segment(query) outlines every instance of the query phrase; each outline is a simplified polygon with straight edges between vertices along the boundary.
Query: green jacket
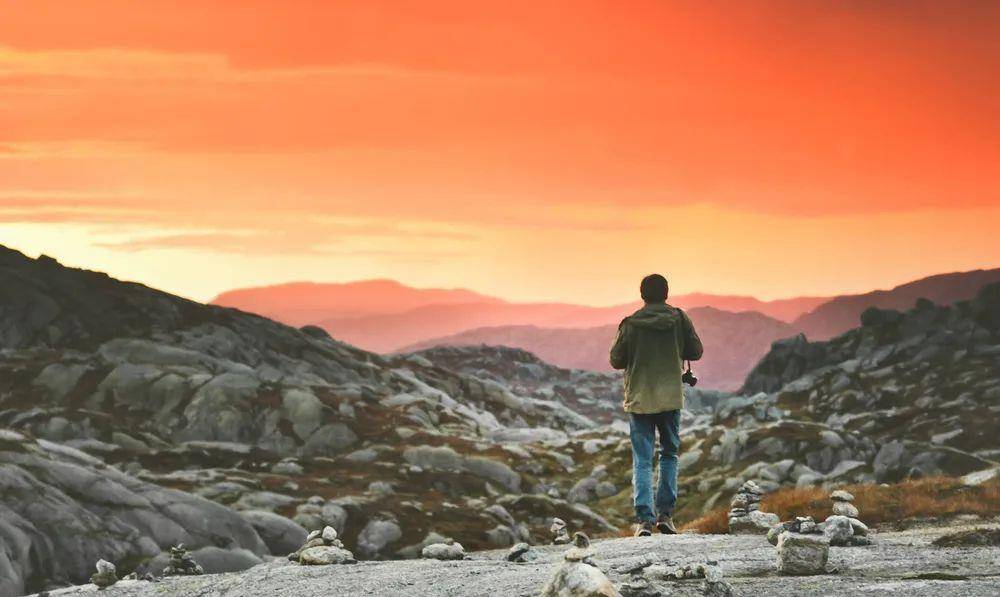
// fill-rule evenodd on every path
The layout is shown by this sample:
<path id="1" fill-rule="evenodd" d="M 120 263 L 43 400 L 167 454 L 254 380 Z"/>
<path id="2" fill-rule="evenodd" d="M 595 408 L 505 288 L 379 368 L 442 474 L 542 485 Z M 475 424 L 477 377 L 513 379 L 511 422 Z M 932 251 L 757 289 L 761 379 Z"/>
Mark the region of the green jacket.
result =
<path id="1" fill-rule="evenodd" d="M 610 365 L 616 369 L 624 369 L 624 408 L 627 412 L 639 414 L 657 413 L 682 408 L 684 403 L 682 388 L 682 361 L 700 359 L 703 353 L 703 347 L 690 319 L 682 310 L 663 303 L 648 303 L 620 323 L 615 341 L 610 352 Z"/>

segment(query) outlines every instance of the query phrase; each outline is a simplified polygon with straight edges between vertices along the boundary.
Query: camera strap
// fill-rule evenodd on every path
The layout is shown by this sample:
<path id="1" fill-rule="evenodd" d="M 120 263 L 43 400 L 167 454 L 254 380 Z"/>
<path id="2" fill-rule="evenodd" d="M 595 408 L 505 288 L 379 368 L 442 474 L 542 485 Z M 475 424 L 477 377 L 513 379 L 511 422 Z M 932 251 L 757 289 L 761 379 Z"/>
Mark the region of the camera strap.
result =
<path id="1" fill-rule="evenodd" d="M 686 372 L 691 372 L 691 364 L 690 360 L 687 360 L 686 363 Z"/>

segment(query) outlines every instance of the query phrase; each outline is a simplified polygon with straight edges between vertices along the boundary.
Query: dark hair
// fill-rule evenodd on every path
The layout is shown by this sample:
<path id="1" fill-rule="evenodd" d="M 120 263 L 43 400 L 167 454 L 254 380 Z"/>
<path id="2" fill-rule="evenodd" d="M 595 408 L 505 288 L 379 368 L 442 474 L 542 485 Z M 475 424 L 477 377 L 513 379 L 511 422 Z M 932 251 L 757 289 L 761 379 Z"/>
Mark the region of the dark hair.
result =
<path id="1" fill-rule="evenodd" d="M 640 293 L 643 300 L 647 303 L 655 303 L 665 301 L 668 295 L 669 288 L 667 280 L 664 276 L 657 274 L 652 274 L 644 277 L 640 285 Z"/>

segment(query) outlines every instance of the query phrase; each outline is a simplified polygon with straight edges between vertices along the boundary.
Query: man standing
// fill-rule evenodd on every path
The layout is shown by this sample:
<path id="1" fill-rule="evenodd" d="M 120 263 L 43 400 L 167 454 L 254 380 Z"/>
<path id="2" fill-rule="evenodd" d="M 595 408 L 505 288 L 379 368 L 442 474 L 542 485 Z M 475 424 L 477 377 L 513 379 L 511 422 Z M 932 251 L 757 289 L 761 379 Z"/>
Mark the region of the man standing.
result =
<path id="1" fill-rule="evenodd" d="M 633 462 L 634 505 L 637 522 L 636 536 L 650 536 L 654 525 L 662 533 L 677 534 L 672 518 L 677 496 L 677 457 L 680 445 L 679 430 L 681 410 L 683 406 L 682 375 L 682 361 L 701 359 L 703 347 L 690 319 L 683 311 L 666 303 L 668 292 L 668 281 L 658 273 L 643 278 L 639 290 L 645 305 L 620 323 L 615 341 L 610 352 L 610 364 L 616 369 L 624 369 L 624 408 L 629 417 Z M 660 446 L 659 481 L 655 497 L 655 511 L 652 485 L 654 444 L 658 433 Z"/>

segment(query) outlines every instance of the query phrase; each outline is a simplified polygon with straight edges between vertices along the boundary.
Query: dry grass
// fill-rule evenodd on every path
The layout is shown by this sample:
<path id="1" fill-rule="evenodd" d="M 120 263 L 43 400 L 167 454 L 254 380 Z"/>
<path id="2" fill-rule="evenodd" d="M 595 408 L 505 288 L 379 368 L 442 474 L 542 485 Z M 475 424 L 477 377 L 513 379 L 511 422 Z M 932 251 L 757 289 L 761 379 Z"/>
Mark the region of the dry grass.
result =
<path id="1" fill-rule="evenodd" d="M 1000 479 L 978 486 L 968 487 L 955 478 L 935 477 L 889 485 L 851 485 L 843 488 L 855 495 L 854 503 L 861 512 L 860 518 L 868 524 L 874 525 L 914 518 L 937 518 L 963 514 L 990 516 L 1000 515 Z M 762 502 L 762 510 L 777 513 L 782 520 L 788 520 L 795 516 L 811 516 L 817 520 L 823 520 L 832 513 L 829 491 L 818 488 L 786 488 L 765 496 Z M 720 508 L 684 525 L 682 531 L 709 533 L 727 533 L 727 508 Z"/>

